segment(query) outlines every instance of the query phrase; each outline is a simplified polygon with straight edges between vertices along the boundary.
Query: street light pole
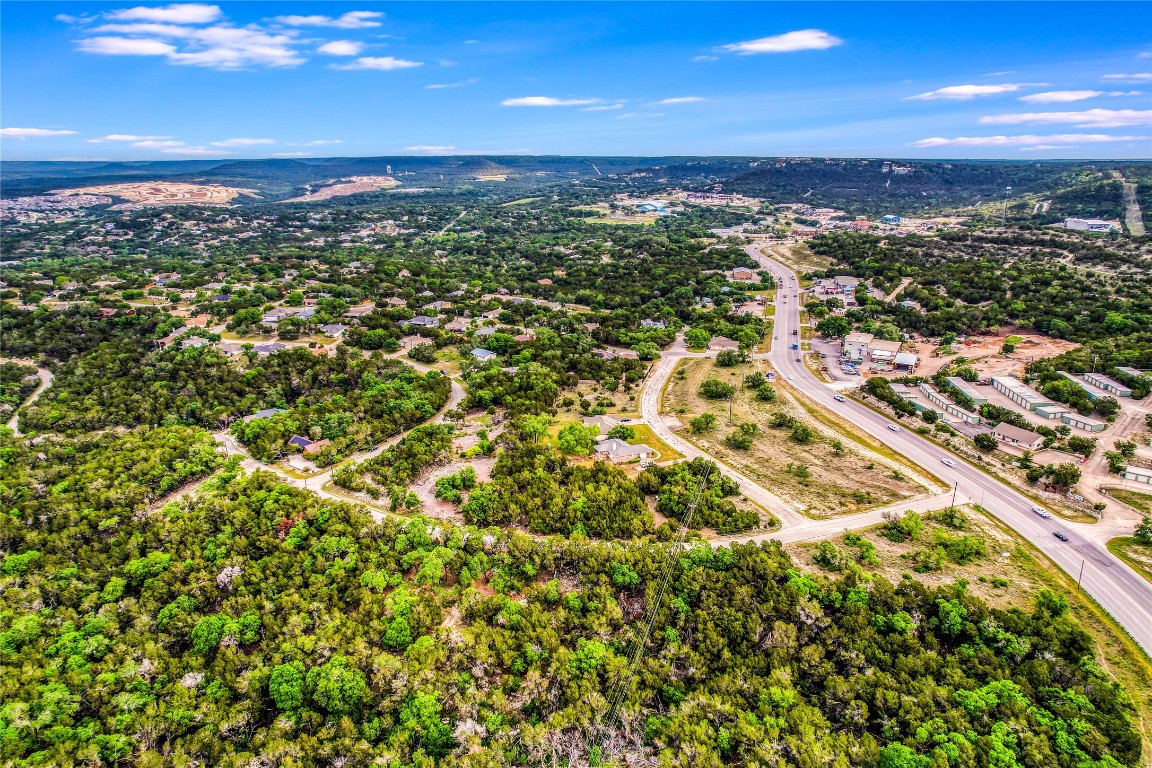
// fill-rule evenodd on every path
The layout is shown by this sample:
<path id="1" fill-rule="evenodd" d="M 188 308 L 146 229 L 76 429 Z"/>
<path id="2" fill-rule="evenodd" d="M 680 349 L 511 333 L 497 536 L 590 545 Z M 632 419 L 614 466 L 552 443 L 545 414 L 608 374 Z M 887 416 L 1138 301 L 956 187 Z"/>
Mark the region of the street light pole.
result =
<path id="1" fill-rule="evenodd" d="M 954 489 L 951 506 L 954 508 L 956 503 L 956 497 L 958 490 L 958 481 L 954 481 Z"/>

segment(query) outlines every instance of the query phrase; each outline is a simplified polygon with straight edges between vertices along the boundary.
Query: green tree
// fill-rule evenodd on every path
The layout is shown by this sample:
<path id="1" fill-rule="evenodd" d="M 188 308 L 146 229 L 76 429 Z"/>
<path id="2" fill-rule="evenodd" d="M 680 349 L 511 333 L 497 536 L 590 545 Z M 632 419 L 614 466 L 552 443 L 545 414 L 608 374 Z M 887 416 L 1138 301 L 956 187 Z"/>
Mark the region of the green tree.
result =
<path id="1" fill-rule="evenodd" d="M 364 673 L 343 656 L 333 656 L 329 661 L 308 671 L 306 679 L 308 690 L 313 701 L 327 712 L 335 716 L 354 715 L 359 713 L 368 687 Z"/>
<path id="2" fill-rule="evenodd" d="M 707 347 L 711 339 L 711 334 L 703 329 L 694 328 L 685 332 L 685 342 L 690 348 L 701 349 Z"/>
<path id="3" fill-rule="evenodd" d="M 584 426 L 578 423 L 572 423 L 562 428 L 558 434 L 559 447 L 563 452 L 571 455 L 586 456 L 591 453 L 595 445 L 595 440 L 599 433 L 599 428 L 595 426 Z"/>
<path id="4" fill-rule="evenodd" d="M 278 708 L 283 711 L 289 711 L 298 709 L 303 706 L 305 687 L 305 667 L 299 660 L 279 665 L 273 668 L 269 678 L 269 694 Z"/>

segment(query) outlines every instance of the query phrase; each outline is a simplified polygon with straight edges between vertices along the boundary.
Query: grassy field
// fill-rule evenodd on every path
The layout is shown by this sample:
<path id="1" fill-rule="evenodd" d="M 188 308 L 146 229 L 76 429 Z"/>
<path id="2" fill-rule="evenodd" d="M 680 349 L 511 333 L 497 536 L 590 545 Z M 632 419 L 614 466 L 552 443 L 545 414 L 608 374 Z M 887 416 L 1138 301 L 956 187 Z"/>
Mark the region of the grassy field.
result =
<path id="1" fill-rule="evenodd" d="M 1152 514 L 1152 495 L 1125 489 L 1118 489 L 1112 488 L 1108 490 L 1108 495 L 1134 508 L 1143 514 Z"/>
<path id="2" fill-rule="evenodd" d="M 896 503 L 926 492 L 909 466 L 892 461 L 856 441 L 847 425 L 834 425 L 833 417 L 815 420 L 784 385 L 777 386 L 778 400 L 770 403 L 759 400 L 750 389 L 739 389 L 732 407 L 733 423 L 728 422 L 729 401 L 706 400 L 697 393 L 701 382 L 712 377 L 739 387 L 743 376 L 764 365 L 756 363 L 734 368 L 719 368 L 709 359 L 692 359 L 681 362 L 684 378 L 674 375 L 665 388 L 664 410 L 677 414 L 683 423 L 706 412 L 716 416 L 716 427 L 701 435 L 691 435 L 686 429 L 681 435 L 770 488 L 797 510 L 820 519 Z M 754 423 L 760 428 L 749 450 L 729 448 L 724 441 L 741 423 Z M 780 413 L 791 417 L 811 429 L 810 441 L 798 442 L 791 437 L 792 428 L 772 428 L 773 415 Z"/>
<path id="3" fill-rule="evenodd" d="M 1124 686 L 1133 702 L 1134 710 L 1130 716 L 1143 737 L 1145 746 L 1141 766 L 1152 768 L 1152 688 L 1147 684 L 1152 678 L 1152 661 L 1100 607 L 1077 588 L 1075 582 L 1043 555 L 1009 529 L 977 508 L 963 508 L 968 521 L 963 530 L 956 530 L 926 518 L 924 530 L 914 541 L 893 543 L 882 535 L 883 526 L 857 532 L 860 537 L 875 546 L 878 564 L 861 566 L 868 572 L 898 583 L 907 572 L 926 584 L 937 586 L 965 580 L 970 591 L 996 607 L 1029 610 L 1040 589 L 1051 589 L 1067 596 L 1073 617 L 1096 639 L 1096 662 Z M 979 539 L 987 549 L 984 557 L 963 565 L 947 561 L 940 570 L 914 573 L 913 553 L 926 547 L 939 534 L 952 536 L 967 535 Z M 813 560 L 817 545 L 814 541 L 785 545 L 796 564 L 809 571 L 823 571 Z M 843 535 L 830 539 L 843 553 L 859 551 L 846 545 Z"/>
<path id="4" fill-rule="evenodd" d="M 1147 580 L 1152 582 L 1152 547 L 1141 544 L 1133 537 L 1119 537 L 1109 541 L 1107 546 L 1110 551 L 1126 563 Z"/>
<path id="5" fill-rule="evenodd" d="M 792 245 L 780 245 L 767 247 L 762 251 L 767 256 L 782 263 L 800 275 L 815 271 L 824 270 L 831 266 L 834 262 L 830 259 L 814 254 L 804 242 Z"/>

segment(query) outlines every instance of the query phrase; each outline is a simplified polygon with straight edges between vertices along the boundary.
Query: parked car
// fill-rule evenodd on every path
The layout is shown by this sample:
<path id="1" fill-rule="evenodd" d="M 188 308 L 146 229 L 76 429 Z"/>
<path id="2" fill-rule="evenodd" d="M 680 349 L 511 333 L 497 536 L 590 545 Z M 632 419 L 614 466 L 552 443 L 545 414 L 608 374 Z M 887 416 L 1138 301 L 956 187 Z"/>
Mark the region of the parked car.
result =
<path id="1" fill-rule="evenodd" d="M 1061 531 L 1056 531 L 1052 533 L 1055 537 L 1064 542 L 1069 542 L 1069 537 Z"/>
<path id="2" fill-rule="evenodd" d="M 622 423 L 627 423 L 632 421 L 632 419 L 630 418 L 621 418 L 620 421 Z"/>

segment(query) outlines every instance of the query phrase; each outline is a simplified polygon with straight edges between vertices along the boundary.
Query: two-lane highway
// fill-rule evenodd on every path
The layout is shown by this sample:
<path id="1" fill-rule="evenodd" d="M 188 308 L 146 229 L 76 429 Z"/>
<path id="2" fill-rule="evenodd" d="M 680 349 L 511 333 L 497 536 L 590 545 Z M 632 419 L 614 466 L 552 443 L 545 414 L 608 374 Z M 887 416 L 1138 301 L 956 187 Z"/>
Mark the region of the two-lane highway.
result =
<path id="1" fill-rule="evenodd" d="M 778 285 L 774 332 L 778 338 L 767 357 L 779 374 L 816 403 L 844 416 L 860 430 L 878 439 L 907 458 L 929 469 L 946 482 L 958 485 L 961 494 L 975 500 L 1044 553 L 1075 579 L 1083 568 L 1082 588 L 1111 614 L 1148 653 L 1152 654 L 1152 584 L 1078 530 L 1079 526 L 1055 518 L 1046 519 L 1034 514 L 1031 500 L 963 460 L 953 458 L 954 467 L 942 463 L 950 455 L 943 449 L 905 428 L 889 429 L 895 423 L 851 399 L 841 403 L 835 399 L 836 392 L 819 380 L 799 358 L 803 353 L 790 349 L 793 339 L 801 344 L 799 311 L 801 299 L 798 277 L 787 267 L 763 255 L 758 246 L 749 246 L 748 252 L 762 267 L 775 275 Z M 1053 535 L 1057 530 L 1069 537 L 1066 543 Z"/>

